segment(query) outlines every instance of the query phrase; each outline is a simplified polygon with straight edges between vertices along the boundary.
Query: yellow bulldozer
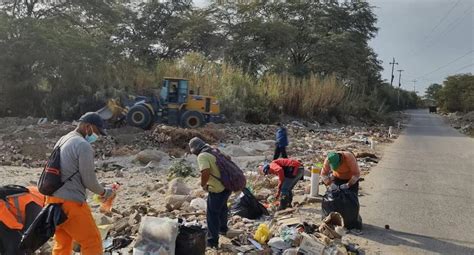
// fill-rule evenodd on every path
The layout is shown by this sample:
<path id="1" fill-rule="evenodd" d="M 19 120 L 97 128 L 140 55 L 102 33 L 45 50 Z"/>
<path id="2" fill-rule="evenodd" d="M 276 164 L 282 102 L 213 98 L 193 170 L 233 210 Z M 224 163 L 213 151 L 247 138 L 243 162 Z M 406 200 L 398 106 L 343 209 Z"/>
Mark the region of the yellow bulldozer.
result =
<path id="1" fill-rule="evenodd" d="M 188 80 L 181 78 L 164 78 L 159 95 L 145 96 L 137 96 L 131 101 L 121 103 L 114 99 L 110 99 L 105 107 L 97 111 L 102 118 L 111 122 L 121 122 L 126 124 L 144 129 L 148 129 L 155 123 L 160 123 L 188 128 L 198 128 L 209 122 L 220 122 L 225 118 L 220 112 L 219 102 L 215 97 L 199 95 L 199 91 L 196 95 L 193 90 L 190 90 Z"/>

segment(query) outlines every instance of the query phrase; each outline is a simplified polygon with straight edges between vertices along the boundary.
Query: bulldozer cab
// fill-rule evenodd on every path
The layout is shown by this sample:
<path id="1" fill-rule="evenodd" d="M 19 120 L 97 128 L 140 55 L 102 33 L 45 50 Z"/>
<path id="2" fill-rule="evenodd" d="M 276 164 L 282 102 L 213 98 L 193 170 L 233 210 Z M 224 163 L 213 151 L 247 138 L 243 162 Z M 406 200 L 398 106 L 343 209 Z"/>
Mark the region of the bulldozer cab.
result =
<path id="1" fill-rule="evenodd" d="M 180 105 L 187 102 L 188 92 L 189 87 L 188 86 L 188 80 L 184 79 L 176 78 L 165 78 L 160 92 L 160 101 L 166 104 L 176 104 Z"/>

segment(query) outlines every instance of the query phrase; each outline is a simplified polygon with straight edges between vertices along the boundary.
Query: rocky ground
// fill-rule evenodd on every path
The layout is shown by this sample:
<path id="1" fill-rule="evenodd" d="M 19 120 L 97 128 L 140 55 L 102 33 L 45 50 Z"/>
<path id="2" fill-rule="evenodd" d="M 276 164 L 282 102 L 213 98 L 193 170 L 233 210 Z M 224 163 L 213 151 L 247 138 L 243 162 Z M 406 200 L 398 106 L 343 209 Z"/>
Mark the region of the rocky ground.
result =
<path id="1" fill-rule="evenodd" d="M 99 212 L 99 205 L 90 199 L 91 204 L 98 224 L 104 233 L 109 233 L 105 246 L 116 237 L 130 237 L 133 241 L 130 245 L 115 252 L 127 255 L 131 252 L 138 234 L 140 223 L 144 216 L 152 216 L 184 219 L 188 222 L 205 225 L 205 209 L 202 204 L 207 194 L 200 188 L 195 156 L 187 153 L 187 143 L 193 136 L 198 136 L 218 147 L 227 154 L 244 170 L 248 178 L 249 187 L 262 204 L 269 205 L 278 181 L 274 178 L 265 178 L 257 176 L 257 166 L 267 159 L 271 159 L 273 153 L 275 126 L 269 125 L 252 125 L 241 123 L 231 124 L 211 124 L 201 129 L 187 130 L 159 125 L 148 131 L 128 127 L 109 131 L 111 137 L 103 138 L 95 143 L 97 176 L 104 184 L 121 183 L 112 214 L 104 215 Z M 302 160 L 308 168 L 322 161 L 329 150 L 350 150 L 357 155 L 359 164 L 364 176 L 381 157 L 381 148 L 396 138 L 396 127 L 392 128 L 392 137 L 389 133 L 389 127 L 381 125 L 372 127 L 335 125 L 331 126 L 321 126 L 317 123 L 293 121 L 286 124 L 291 144 L 288 149 L 289 155 Z M 0 122 L 0 185 L 11 184 L 25 185 L 36 182 L 41 172 L 41 167 L 58 138 L 73 129 L 76 123 L 54 121 L 50 122 L 33 118 L 2 118 Z M 286 233 L 283 227 L 305 222 L 309 224 L 321 225 L 320 197 L 314 198 L 309 196 L 309 170 L 304 181 L 300 181 L 295 189 L 294 207 L 283 213 L 275 213 L 274 208 L 269 206 L 270 215 L 254 221 L 234 215 L 230 221 L 230 228 L 234 230 L 228 238 L 224 238 L 222 248 L 218 254 L 234 254 L 240 252 L 259 254 L 271 254 L 270 248 L 266 244 L 260 250 L 248 242 L 248 237 L 252 237 L 260 224 L 264 223 L 268 225 L 273 236 L 278 237 Z M 321 233 L 315 233 L 310 237 L 298 234 L 294 241 L 298 243 L 318 238 L 321 243 L 338 253 L 332 254 L 347 254 L 347 249 L 357 251 L 357 244 L 351 243 L 350 234 L 340 238 L 329 238 Z M 324 194 L 324 187 L 320 185 L 320 194 Z M 235 200 L 237 193 L 231 197 L 230 203 Z M 362 188 L 360 195 L 365 195 Z M 360 250 L 354 253 L 364 253 Z M 207 251 L 211 254 L 216 251 Z"/>
<path id="2" fill-rule="evenodd" d="M 460 112 L 450 113 L 441 113 L 442 117 L 443 115 L 449 124 L 453 127 L 463 133 L 471 137 L 474 137 L 474 111 L 470 111 L 472 112 L 464 113 Z"/>

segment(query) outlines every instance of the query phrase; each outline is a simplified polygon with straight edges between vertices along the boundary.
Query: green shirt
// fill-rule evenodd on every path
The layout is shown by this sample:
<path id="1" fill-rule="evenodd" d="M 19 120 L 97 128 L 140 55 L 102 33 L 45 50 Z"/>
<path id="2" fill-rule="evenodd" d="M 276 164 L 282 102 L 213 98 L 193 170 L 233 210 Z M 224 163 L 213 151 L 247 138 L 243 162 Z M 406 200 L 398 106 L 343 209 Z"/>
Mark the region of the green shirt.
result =
<path id="1" fill-rule="evenodd" d="M 200 172 L 206 169 L 210 169 L 210 177 L 207 183 L 209 192 L 218 193 L 222 192 L 225 189 L 223 185 L 219 179 L 221 175 L 219 170 L 216 164 L 216 160 L 215 156 L 209 153 L 205 152 L 199 154 L 197 158 L 199 168 Z"/>

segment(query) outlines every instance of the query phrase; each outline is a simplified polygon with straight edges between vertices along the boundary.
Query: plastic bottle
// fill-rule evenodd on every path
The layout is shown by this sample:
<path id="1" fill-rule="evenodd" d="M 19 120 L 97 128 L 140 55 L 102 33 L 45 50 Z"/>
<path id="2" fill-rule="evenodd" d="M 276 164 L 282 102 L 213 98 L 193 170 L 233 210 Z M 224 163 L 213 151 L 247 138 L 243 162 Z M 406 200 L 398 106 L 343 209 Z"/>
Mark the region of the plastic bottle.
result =
<path id="1" fill-rule="evenodd" d="M 99 210 L 102 213 L 108 213 L 112 211 L 113 202 L 116 196 L 116 193 L 115 193 L 119 188 L 121 186 L 117 183 L 115 183 L 111 185 L 111 188 L 114 192 L 114 194 L 108 199 L 106 201 L 102 202 L 100 207 Z M 96 200 L 96 202 L 99 196 L 97 196 L 93 199 Z"/>
<path id="2" fill-rule="evenodd" d="M 319 177 L 321 169 L 321 164 L 317 164 L 311 167 L 311 183 L 310 196 L 314 197 L 318 196 L 319 192 Z"/>

